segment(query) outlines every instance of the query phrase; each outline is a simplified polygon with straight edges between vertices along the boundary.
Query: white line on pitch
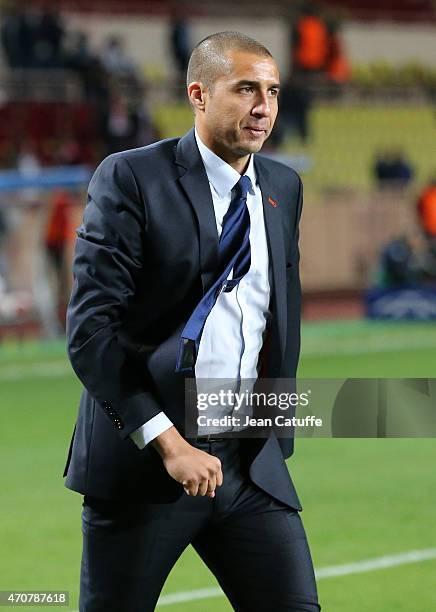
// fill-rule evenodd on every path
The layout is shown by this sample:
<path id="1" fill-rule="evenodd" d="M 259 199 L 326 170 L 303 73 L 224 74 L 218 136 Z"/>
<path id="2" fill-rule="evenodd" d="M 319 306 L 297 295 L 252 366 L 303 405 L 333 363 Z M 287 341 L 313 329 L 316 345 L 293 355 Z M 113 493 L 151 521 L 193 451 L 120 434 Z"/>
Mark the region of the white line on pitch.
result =
<path id="1" fill-rule="evenodd" d="M 334 577 L 366 572 L 407 564 L 436 559 L 436 548 L 411 551 L 395 555 L 384 556 L 372 559 L 365 560 L 358 562 L 341 565 L 322 568 L 315 572 L 317 580 Z"/>
<path id="2" fill-rule="evenodd" d="M 379 557 L 341 565 L 332 566 L 328 566 L 315 571 L 317 580 L 362 573 L 413 563 L 436 559 L 436 548 L 431 548 L 406 552 L 398 554 Z M 163 606 L 192 601 L 220 597 L 224 596 L 223 591 L 218 587 L 205 588 L 188 591 L 184 591 L 162 595 L 159 599 L 158 606 Z"/>
<path id="3" fill-rule="evenodd" d="M 380 569 L 429 560 L 436 559 L 436 548 L 405 552 L 407 553 L 385 556 L 342 565 L 328 566 L 315 571 L 317 580 L 373 571 Z M 224 596 L 223 591 L 218 587 L 214 587 L 174 593 L 161 596 L 159 600 L 158 605 L 162 606 L 197 600 Z"/>

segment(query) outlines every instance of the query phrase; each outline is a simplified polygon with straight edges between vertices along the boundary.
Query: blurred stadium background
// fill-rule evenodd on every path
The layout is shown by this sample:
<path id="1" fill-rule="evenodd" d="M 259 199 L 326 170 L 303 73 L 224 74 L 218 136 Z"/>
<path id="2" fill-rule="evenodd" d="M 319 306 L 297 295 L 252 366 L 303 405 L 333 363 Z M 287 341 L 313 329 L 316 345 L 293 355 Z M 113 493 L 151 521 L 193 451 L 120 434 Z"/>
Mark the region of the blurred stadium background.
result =
<path id="1" fill-rule="evenodd" d="M 274 0 L 266 4 L 255 0 L 224 1 L 68 0 L 0 2 L 0 385 L 1 533 L 0 590 L 70 590 L 70 610 L 77 610 L 80 551 L 80 497 L 63 488 L 61 475 L 81 389 L 66 360 L 63 335 L 65 310 L 71 284 L 70 265 L 76 227 L 80 224 L 87 183 L 94 168 L 107 153 L 182 134 L 192 125 L 192 115 L 184 98 L 183 73 L 191 47 L 208 33 L 235 28 L 265 43 L 279 61 L 284 84 L 281 100 L 282 117 L 265 151 L 299 170 L 305 184 L 305 204 L 301 228 L 302 276 L 304 295 L 302 357 L 298 375 L 305 377 L 434 377 L 436 364 L 436 113 L 436 2 L 429 0 L 334 0 L 313 4 Z M 299 439 L 289 467 L 302 497 L 304 519 L 319 577 L 320 597 L 324 612 L 430 612 L 436 609 L 435 440 L 423 439 Z M 186 551 L 169 577 L 161 605 L 179 611 L 223 611 L 231 608 L 216 590 L 216 581 L 191 550 Z"/>

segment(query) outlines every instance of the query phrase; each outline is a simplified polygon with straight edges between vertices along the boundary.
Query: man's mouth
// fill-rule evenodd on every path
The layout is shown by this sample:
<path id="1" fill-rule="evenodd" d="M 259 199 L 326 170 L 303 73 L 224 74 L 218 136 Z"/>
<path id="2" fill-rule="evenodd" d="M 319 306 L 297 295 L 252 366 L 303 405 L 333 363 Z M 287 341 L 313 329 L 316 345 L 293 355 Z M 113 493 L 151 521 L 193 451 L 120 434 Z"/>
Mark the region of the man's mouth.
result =
<path id="1" fill-rule="evenodd" d="M 259 138 L 263 136 L 267 133 L 267 130 L 263 128 L 260 128 L 256 126 L 246 126 L 244 129 L 248 130 L 250 134 L 256 138 Z"/>

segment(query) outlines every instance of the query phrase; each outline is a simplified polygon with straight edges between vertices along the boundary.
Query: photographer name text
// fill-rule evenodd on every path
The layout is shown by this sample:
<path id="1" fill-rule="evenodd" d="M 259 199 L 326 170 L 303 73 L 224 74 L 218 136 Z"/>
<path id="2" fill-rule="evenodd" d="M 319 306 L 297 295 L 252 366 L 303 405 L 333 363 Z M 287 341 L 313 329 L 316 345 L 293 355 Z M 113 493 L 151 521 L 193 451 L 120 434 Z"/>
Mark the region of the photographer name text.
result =
<path id="1" fill-rule="evenodd" d="M 274 426 L 283 427 L 322 427 L 322 419 L 312 415 L 308 415 L 304 417 L 286 417 L 283 415 L 277 415 L 273 418 L 268 417 L 262 418 L 255 418 L 247 415 L 243 416 L 228 415 L 218 418 L 208 417 L 205 415 L 201 415 L 197 417 L 197 426 L 204 427 L 270 427 Z"/>

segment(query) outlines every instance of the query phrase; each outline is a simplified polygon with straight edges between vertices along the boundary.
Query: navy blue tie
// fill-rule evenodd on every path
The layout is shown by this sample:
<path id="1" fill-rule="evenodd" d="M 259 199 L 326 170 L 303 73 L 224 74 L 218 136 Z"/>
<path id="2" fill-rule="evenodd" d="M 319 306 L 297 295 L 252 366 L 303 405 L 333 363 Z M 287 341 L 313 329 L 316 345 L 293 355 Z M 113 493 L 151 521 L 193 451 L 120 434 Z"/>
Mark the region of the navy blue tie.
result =
<path id="1" fill-rule="evenodd" d="M 250 217 L 246 202 L 247 194 L 251 187 L 250 177 L 243 175 L 232 189 L 233 195 L 229 208 L 223 219 L 222 231 L 219 241 L 219 260 L 218 275 L 216 279 L 195 308 L 182 331 L 178 357 L 176 367 L 176 372 L 192 372 L 194 367 L 205 322 L 214 305 L 221 291 L 230 292 L 248 271 L 251 263 L 251 256 L 249 236 L 250 230 Z M 228 279 L 229 274 L 233 270 L 232 279 Z"/>

